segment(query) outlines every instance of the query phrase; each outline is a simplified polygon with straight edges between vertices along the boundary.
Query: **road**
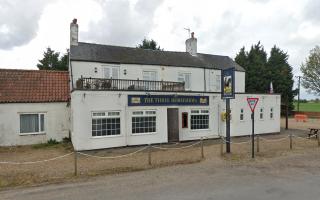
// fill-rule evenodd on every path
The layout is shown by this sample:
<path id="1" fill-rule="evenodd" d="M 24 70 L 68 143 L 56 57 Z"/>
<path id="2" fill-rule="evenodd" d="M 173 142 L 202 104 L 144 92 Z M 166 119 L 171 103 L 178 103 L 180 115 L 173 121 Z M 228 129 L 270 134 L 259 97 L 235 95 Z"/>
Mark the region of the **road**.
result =
<path id="1" fill-rule="evenodd" d="M 81 179 L 74 182 L 46 185 L 28 188 L 11 189 L 0 192 L 0 200 L 52 200 L 56 199 L 77 200 L 123 199 L 138 200 L 148 200 L 173 199 L 177 200 L 181 199 L 188 200 L 202 199 L 211 200 L 229 200 L 233 199 L 242 200 L 269 200 L 273 199 L 282 200 L 320 200 L 320 161 L 319 150 L 317 150 L 311 156 L 301 155 L 297 155 L 289 157 L 276 159 L 267 162 L 263 160 L 252 164 L 230 164 L 229 161 L 223 160 L 219 163 L 213 160 L 207 160 L 200 163 L 154 169 L 150 170 L 89 178 L 85 180 Z"/>

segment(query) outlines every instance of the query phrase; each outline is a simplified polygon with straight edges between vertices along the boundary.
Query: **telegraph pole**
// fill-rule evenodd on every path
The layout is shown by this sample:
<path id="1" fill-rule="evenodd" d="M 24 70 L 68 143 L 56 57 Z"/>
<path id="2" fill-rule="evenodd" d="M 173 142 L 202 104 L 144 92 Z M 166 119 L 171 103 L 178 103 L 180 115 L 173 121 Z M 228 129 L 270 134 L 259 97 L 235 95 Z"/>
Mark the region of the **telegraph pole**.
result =
<path id="1" fill-rule="evenodd" d="M 296 76 L 298 79 L 298 98 L 297 111 L 300 111 L 299 107 L 300 99 L 300 82 L 301 76 Z"/>

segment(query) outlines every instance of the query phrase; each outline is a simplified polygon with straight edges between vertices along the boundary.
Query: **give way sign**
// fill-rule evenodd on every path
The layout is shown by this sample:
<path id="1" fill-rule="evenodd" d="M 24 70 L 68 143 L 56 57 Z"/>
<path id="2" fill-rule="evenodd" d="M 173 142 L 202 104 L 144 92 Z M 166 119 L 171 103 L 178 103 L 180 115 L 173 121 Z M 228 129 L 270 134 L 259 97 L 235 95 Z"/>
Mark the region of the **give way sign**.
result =
<path id="1" fill-rule="evenodd" d="M 259 100 L 259 98 L 247 98 L 247 101 L 250 108 L 253 113 L 254 111 L 256 106 Z"/>

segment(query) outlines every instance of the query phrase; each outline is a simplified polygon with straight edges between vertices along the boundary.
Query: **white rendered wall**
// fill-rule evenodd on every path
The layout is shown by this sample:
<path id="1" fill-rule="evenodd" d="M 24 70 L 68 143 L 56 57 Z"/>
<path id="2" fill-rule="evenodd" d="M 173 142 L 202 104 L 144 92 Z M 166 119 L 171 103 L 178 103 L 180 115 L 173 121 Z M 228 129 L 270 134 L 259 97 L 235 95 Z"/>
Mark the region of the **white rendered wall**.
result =
<path id="1" fill-rule="evenodd" d="M 0 104 L 0 146 L 28 145 L 30 144 L 45 143 L 50 139 L 54 139 L 60 142 L 64 137 L 68 137 L 69 133 L 70 121 L 70 107 L 67 107 L 67 103 L 8 103 L 6 104 Z M 20 113 L 45 113 L 45 134 L 24 135 L 20 135 Z"/>
<path id="2" fill-rule="evenodd" d="M 167 108 L 179 108 L 179 137 L 181 141 L 186 140 L 194 140 L 203 137 L 215 138 L 218 135 L 225 135 L 225 122 L 221 120 L 220 114 L 225 110 L 225 102 L 221 100 L 219 94 L 205 93 L 179 93 L 179 95 L 202 95 L 209 96 L 209 106 L 158 106 L 154 107 L 144 106 L 128 106 L 127 97 L 128 94 L 138 94 L 145 95 L 145 92 L 110 92 L 88 91 L 73 91 L 71 97 L 73 130 L 72 131 L 72 140 L 76 150 L 84 150 L 106 148 L 130 145 L 135 145 L 155 143 L 164 143 L 168 141 L 167 128 Z M 258 111 L 256 114 L 255 133 L 259 134 L 280 132 L 280 95 L 259 95 L 237 94 L 235 99 L 231 100 L 232 117 L 231 126 L 231 136 L 238 136 L 247 135 L 251 134 L 251 127 L 250 110 L 247 104 L 246 97 L 258 97 L 261 99 L 256 108 L 265 107 L 264 120 L 258 119 Z M 91 114 L 94 111 L 120 111 L 121 119 L 121 135 L 117 136 L 92 137 L 91 123 L 92 119 Z M 157 114 L 157 129 L 156 133 L 135 135 L 131 134 L 131 114 L 133 110 L 156 110 Z M 191 109 L 209 109 L 209 129 L 205 130 L 191 130 L 190 125 Z M 182 128 L 182 112 L 188 112 L 189 120 L 189 128 Z M 272 106 L 274 110 L 274 119 L 269 119 L 269 110 Z M 240 108 L 244 108 L 244 120 L 240 122 Z M 170 93 L 153 92 L 151 95 L 169 95 Z"/>
<path id="3" fill-rule="evenodd" d="M 177 82 L 179 73 L 191 73 L 191 91 L 201 91 L 220 92 L 220 86 L 217 91 L 216 85 L 212 86 L 209 82 L 210 78 L 209 76 L 213 76 L 214 82 L 215 84 L 216 75 L 221 75 L 221 70 L 209 69 L 186 67 L 160 66 L 154 65 L 147 65 L 125 64 L 112 64 L 93 62 L 88 62 L 72 61 L 72 72 L 73 82 L 75 86 L 76 82 L 81 76 L 89 78 L 103 78 L 103 66 L 119 66 L 119 78 L 122 79 L 143 80 L 143 71 L 153 71 L 157 72 L 157 81 L 172 81 Z M 236 71 L 235 74 L 236 83 L 235 84 L 235 92 L 245 92 L 245 72 L 240 72 Z M 125 76 L 124 71 L 127 71 Z M 97 72 L 95 72 L 95 67 L 96 69 Z"/>

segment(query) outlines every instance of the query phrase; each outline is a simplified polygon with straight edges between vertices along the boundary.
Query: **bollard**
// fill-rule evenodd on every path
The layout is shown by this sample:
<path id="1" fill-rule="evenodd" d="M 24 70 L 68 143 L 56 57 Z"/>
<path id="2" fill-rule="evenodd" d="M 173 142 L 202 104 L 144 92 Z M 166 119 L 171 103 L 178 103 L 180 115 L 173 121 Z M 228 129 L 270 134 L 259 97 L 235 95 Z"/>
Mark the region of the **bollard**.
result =
<path id="1" fill-rule="evenodd" d="M 77 169 L 77 151 L 74 151 L 74 176 L 77 176 L 78 171 L 77 173 L 78 170 Z"/>
<path id="2" fill-rule="evenodd" d="M 292 135 L 291 133 L 289 137 L 290 139 L 290 150 L 292 150 L 293 146 Z"/>
<path id="3" fill-rule="evenodd" d="M 318 147 L 320 147 L 320 135 L 318 131 L 317 134 Z"/>
<path id="4" fill-rule="evenodd" d="M 258 134 L 257 137 L 257 152 L 260 152 L 260 138 Z"/>
<path id="5" fill-rule="evenodd" d="M 203 139 L 201 136 L 201 158 L 204 159 L 204 150 L 203 143 Z"/>
<path id="6" fill-rule="evenodd" d="M 151 166 L 152 165 L 151 160 L 151 152 L 152 148 L 150 143 L 148 146 L 148 164 Z"/>
<path id="7" fill-rule="evenodd" d="M 223 145 L 224 141 L 223 140 L 223 136 L 221 136 L 220 150 L 220 154 L 222 157 L 223 153 Z"/>

